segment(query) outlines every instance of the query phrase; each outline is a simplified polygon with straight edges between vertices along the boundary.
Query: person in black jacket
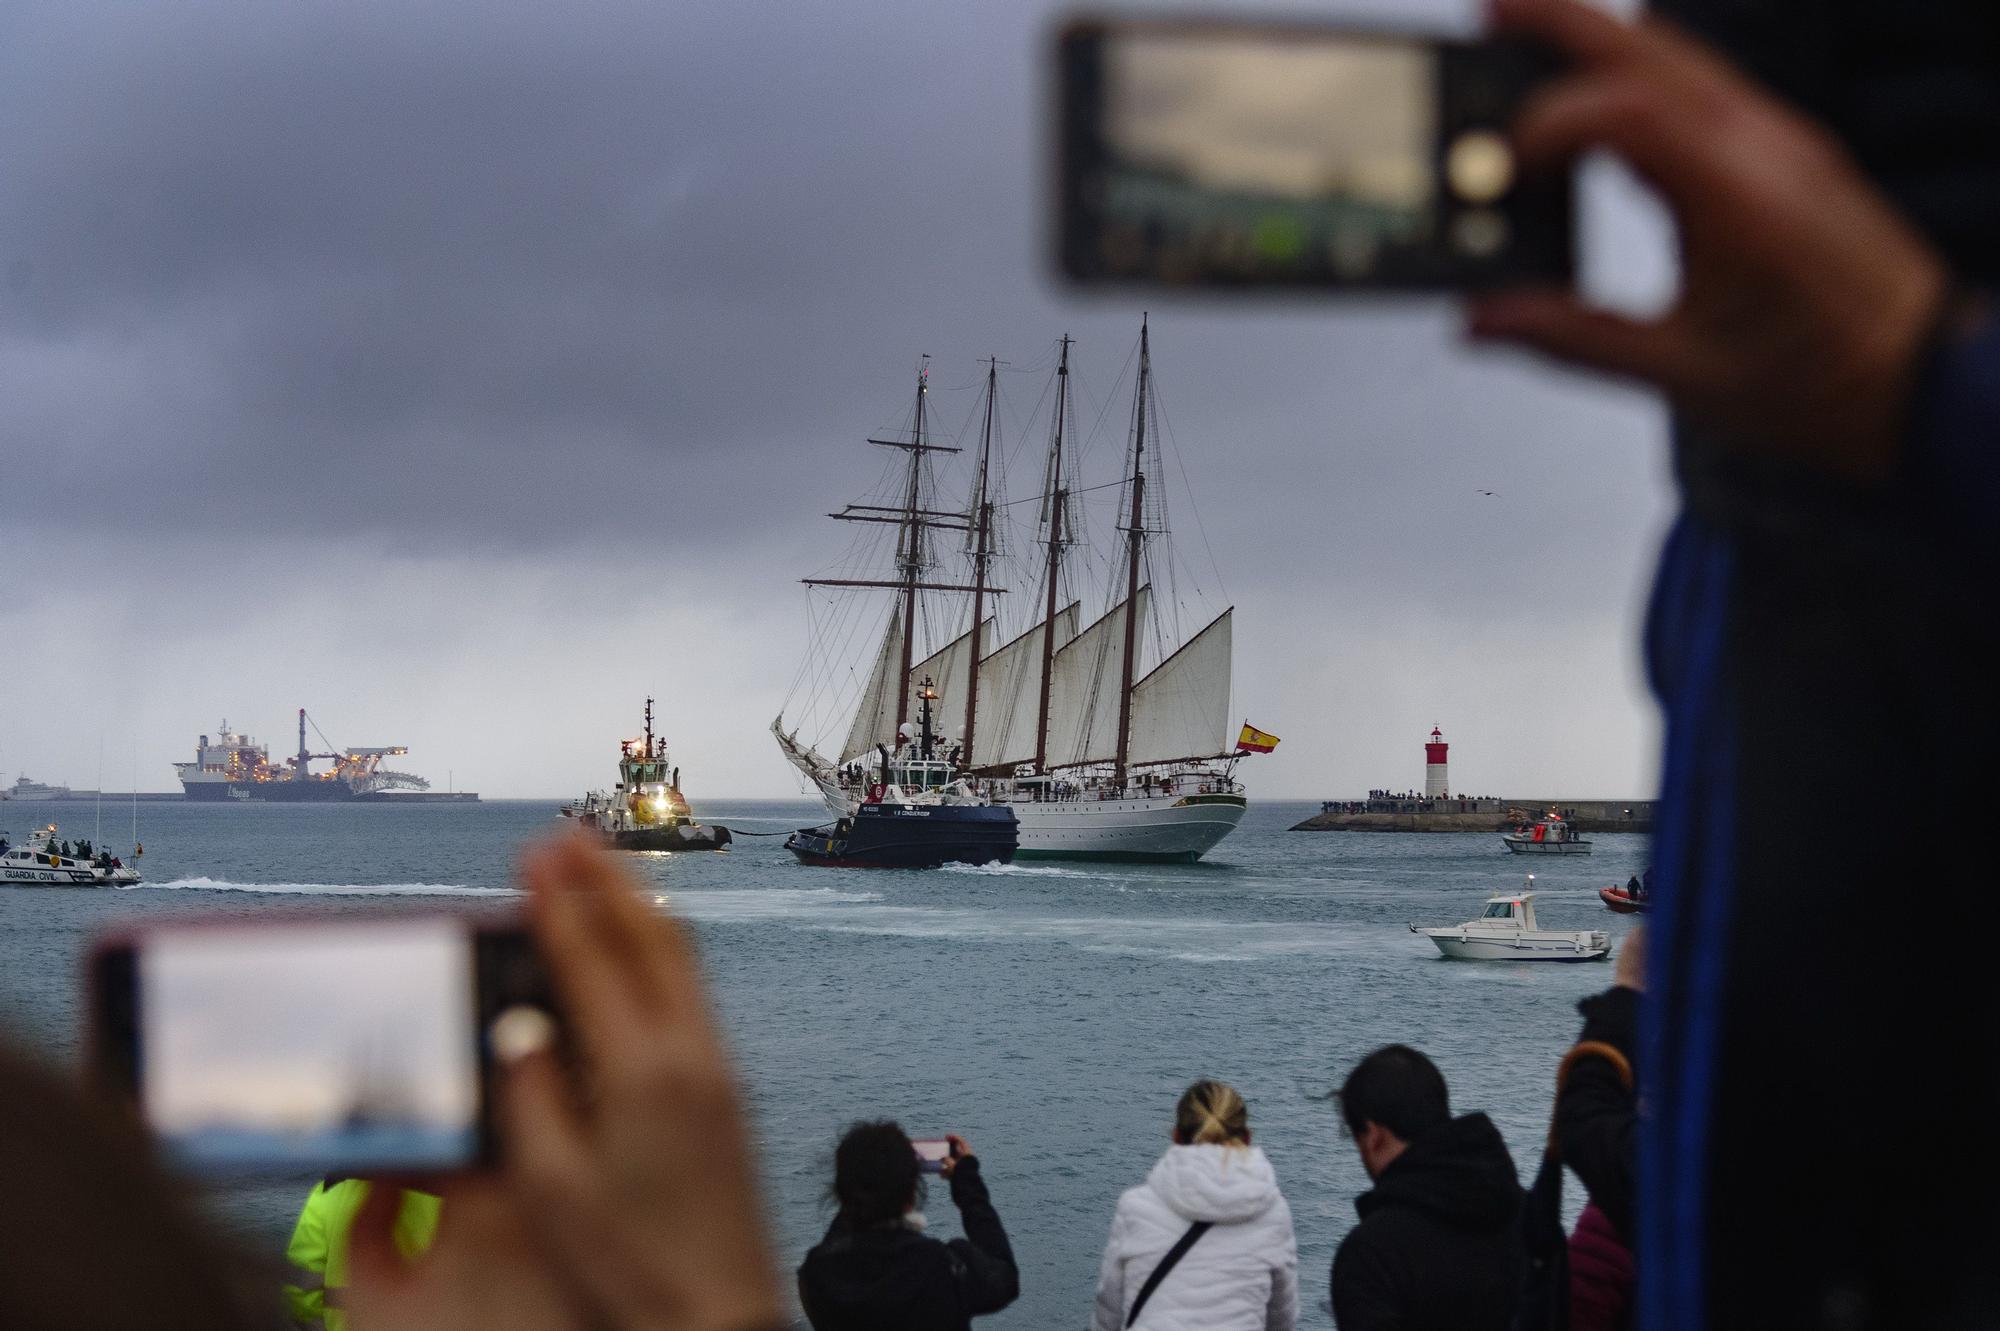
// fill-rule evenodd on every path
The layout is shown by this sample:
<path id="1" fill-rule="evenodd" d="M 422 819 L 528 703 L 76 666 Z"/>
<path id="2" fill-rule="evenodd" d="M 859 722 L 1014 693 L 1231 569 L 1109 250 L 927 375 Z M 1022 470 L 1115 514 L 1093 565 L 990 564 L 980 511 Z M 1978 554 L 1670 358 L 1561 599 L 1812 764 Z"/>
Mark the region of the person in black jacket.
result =
<path id="1" fill-rule="evenodd" d="M 1008 1239 L 982 1179 L 978 1160 L 962 1137 L 952 1136 L 943 1169 L 967 1237 L 947 1243 L 925 1236 L 917 1209 L 922 1193 L 918 1159 L 909 1138 L 895 1122 L 863 1122 L 850 1127 L 837 1149 L 833 1194 L 840 1208 L 822 1241 L 809 1251 L 797 1274 L 801 1302 L 814 1331 L 966 1331 L 973 1316 L 1002 1310 L 1017 1297 L 1020 1281 Z"/>
<path id="2" fill-rule="evenodd" d="M 1637 1167 L 1637 1096 L 1630 1072 L 1637 1067 L 1636 1032 L 1643 982 L 1643 930 L 1634 930 L 1620 945 L 1614 986 L 1584 999 L 1576 1006 L 1586 1020 L 1577 1042 L 1581 1052 L 1572 1057 L 1556 1101 L 1555 1124 L 1561 1155 L 1628 1249 L 1635 1246 L 1634 1209 Z M 1626 1062 L 1623 1071 L 1609 1055 L 1591 1051 L 1608 1047 Z"/>
<path id="3" fill-rule="evenodd" d="M 1378 1048 L 1352 1070 L 1338 1094 L 1342 1116 L 1375 1188 L 1355 1199 L 1360 1221 L 1342 1241 L 1331 1268 L 1334 1319 L 1342 1331 L 1504 1331 L 1510 1324 L 1526 1261 L 1516 1223 L 1522 1195 L 1510 1154 L 1497 1129 L 1483 1112 L 1452 1118 L 1445 1079 L 1427 1056 L 1405 1045 Z"/>
<path id="4" fill-rule="evenodd" d="M 1569 1286 L 1572 1328 L 1576 1331 L 1619 1331 L 1634 1324 L 1638 1116 L 1636 1032 L 1643 981 L 1644 928 L 1633 930 L 1619 945 L 1614 987 L 1578 1002 L 1585 1024 L 1559 1075 L 1554 1128 L 1559 1155 L 1585 1187 L 1590 1200 L 1569 1240 Z"/>

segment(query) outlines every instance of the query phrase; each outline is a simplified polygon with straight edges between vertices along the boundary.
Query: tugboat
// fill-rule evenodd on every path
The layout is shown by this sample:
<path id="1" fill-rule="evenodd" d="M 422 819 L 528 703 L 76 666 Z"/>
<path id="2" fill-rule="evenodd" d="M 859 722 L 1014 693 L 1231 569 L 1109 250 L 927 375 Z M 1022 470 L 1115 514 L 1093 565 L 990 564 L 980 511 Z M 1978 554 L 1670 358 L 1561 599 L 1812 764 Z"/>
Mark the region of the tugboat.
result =
<path id="1" fill-rule="evenodd" d="M 1538 927 L 1533 904 L 1532 875 L 1523 891 L 1490 897 L 1481 916 L 1457 926 L 1426 929 L 1410 924 L 1410 931 L 1430 938 L 1444 957 L 1453 959 L 1580 962 L 1605 960 L 1611 952 L 1608 934 L 1601 930 L 1543 930 Z"/>
<path id="2" fill-rule="evenodd" d="M 11 846 L 4 834 L 0 834 L 0 884 L 23 886 L 133 886 L 141 881 L 141 876 L 103 849 L 88 857 L 62 854 L 55 837 L 56 825 L 50 824 L 29 834 L 25 846 Z"/>
<path id="3" fill-rule="evenodd" d="M 878 745 L 880 776 L 853 813 L 825 826 L 797 830 L 784 844 L 805 865 L 832 867 L 934 867 L 953 862 L 975 864 L 1011 862 L 1019 845 L 1019 823 L 1012 807 L 983 799 L 945 757 L 937 756 L 941 745 L 933 727 L 936 690 L 931 679 L 925 676 L 918 691 L 919 721 L 915 744 L 892 755 L 886 745 Z"/>
<path id="4" fill-rule="evenodd" d="M 561 816 L 600 833 L 617 849 L 641 851 L 720 850 L 732 843 L 729 828 L 696 822 L 679 788 L 679 769 L 670 766 L 664 741 L 653 734 L 653 698 L 645 700 L 643 737 L 621 742 L 620 780 L 611 793 L 591 792 L 559 811 Z"/>
<path id="5" fill-rule="evenodd" d="M 1552 810 L 1546 817 L 1531 824 L 1523 824 L 1510 833 L 1503 834 L 1503 842 L 1510 852 L 1518 854 L 1590 854 L 1594 844 L 1572 828 L 1558 814 Z"/>

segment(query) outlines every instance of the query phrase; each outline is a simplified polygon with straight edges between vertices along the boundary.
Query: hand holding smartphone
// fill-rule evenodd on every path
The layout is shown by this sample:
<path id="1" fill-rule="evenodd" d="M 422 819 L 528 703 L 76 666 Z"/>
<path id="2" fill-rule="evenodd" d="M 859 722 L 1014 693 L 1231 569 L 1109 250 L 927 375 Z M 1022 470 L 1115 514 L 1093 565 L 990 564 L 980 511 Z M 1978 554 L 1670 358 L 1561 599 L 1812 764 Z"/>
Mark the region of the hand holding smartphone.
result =
<path id="1" fill-rule="evenodd" d="M 361 1174 L 480 1163 L 488 1167 L 452 1181 L 438 1244 L 413 1262 L 397 1248 L 393 1192 L 374 1192 L 353 1230 L 348 1314 L 368 1326 L 480 1331 L 496 1326 L 781 1326 L 786 1308 L 762 1219 L 735 1082 L 686 933 L 642 898 L 629 876 L 600 850 L 570 839 L 525 856 L 526 923 L 357 915 L 180 926 L 106 942 L 92 959 L 93 1065 L 101 1081 L 125 1090 L 180 1159 L 223 1168 L 303 1162 L 295 1134 L 314 1141 L 313 1168 L 331 1167 L 322 1145 L 345 1149 Z M 264 1074 L 280 1066 L 318 1088 L 309 1099 Z M 572 1043 L 589 1070 L 586 1096 L 560 1054 Z M 230 1106 L 218 1091 L 231 1085 L 256 1089 L 254 1101 Z M 287 1030 L 303 1037 L 297 1059 L 279 1049 Z M 379 1152 L 378 1127 L 406 1149 Z"/>
<path id="2" fill-rule="evenodd" d="M 1062 268 L 1074 281 L 1230 288 L 1457 289 L 1526 282 L 1570 283 L 1573 265 L 1571 176 L 1529 177 L 1517 169 L 1507 131 L 1521 100 L 1558 67 L 1552 54 L 1519 41 L 1450 41 L 1307 22 L 1251 23 L 1219 18 L 1083 19 L 1061 30 L 1056 56 L 1059 108 L 1057 242 Z"/>
<path id="3" fill-rule="evenodd" d="M 90 964 L 93 1063 L 102 1084 L 134 1105 L 171 1160 L 194 1172 L 326 1171 L 343 1173 L 457 1170 L 494 1158 L 494 1081 L 502 1054 L 555 1043 L 558 1007 L 549 976 L 526 930 L 518 922 L 443 916 L 332 916 L 252 922 L 239 919 L 153 928 L 101 943 Z"/>
<path id="4" fill-rule="evenodd" d="M 918 1159 L 920 1174 L 941 1175 L 945 1172 L 945 1163 L 951 1154 L 951 1142 L 946 1138 L 912 1139 L 912 1146 Z"/>

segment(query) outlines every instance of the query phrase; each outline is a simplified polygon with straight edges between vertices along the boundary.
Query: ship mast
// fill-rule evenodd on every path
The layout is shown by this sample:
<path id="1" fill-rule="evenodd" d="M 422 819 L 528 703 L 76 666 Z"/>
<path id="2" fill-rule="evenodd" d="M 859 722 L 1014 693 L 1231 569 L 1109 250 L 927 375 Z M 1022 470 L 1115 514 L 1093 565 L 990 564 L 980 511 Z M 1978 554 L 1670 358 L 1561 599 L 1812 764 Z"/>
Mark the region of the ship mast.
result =
<path id="1" fill-rule="evenodd" d="M 1068 356 L 1071 339 L 1066 333 L 1061 340 L 1061 355 L 1057 373 L 1057 393 L 1046 499 L 1049 527 L 1047 542 L 1046 589 L 1036 743 L 1035 770 L 1042 773 L 1048 771 L 1047 752 L 1053 673 L 1055 621 L 1059 591 L 1059 575 L 1064 545 L 1063 516 L 1067 497 L 1062 474 L 1063 433 L 1068 403 Z"/>
<path id="2" fill-rule="evenodd" d="M 1130 481 L 1131 499 L 1126 531 L 1128 572 L 1114 780 L 1121 789 L 1126 781 L 1129 752 L 1137 638 L 1137 602 L 1145 537 L 1143 513 L 1145 427 L 1150 365 L 1147 320 L 1143 314 L 1135 407 L 1135 432 Z"/>
<path id="3" fill-rule="evenodd" d="M 908 677 L 913 663 L 918 584 L 923 566 L 923 520 L 919 515 L 921 468 L 924 447 L 928 354 L 921 358 L 916 394 L 913 434 L 914 446 L 910 451 L 905 503 L 905 518 L 899 537 L 899 568 L 904 581 L 903 627 L 896 724 L 896 733 L 899 737 L 909 711 Z"/>
<path id="4" fill-rule="evenodd" d="M 901 505 L 847 505 L 841 512 L 828 515 L 838 520 L 895 524 L 898 528 L 897 577 L 891 580 L 875 579 L 811 578 L 801 580 L 808 586 L 888 588 L 901 593 L 901 638 L 895 727 L 898 737 L 909 718 L 909 676 L 912 664 L 919 591 L 970 592 L 980 590 L 971 585 L 926 582 L 921 578 L 927 563 L 926 532 L 934 528 L 962 531 L 971 529 L 963 514 L 939 512 L 926 507 L 923 486 L 923 465 L 926 454 L 961 452 L 955 447 L 929 443 L 926 436 L 928 354 L 921 357 L 917 381 L 913 432 L 911 441 L 868 439 L 871 444 L 901 450 L 907 454 L 907 469 Z M 985 591 L 997 594 L 1002 589 L 985 587 Z"/>
<path id="5" fill-rule="evenodd" d="M 960 763 L 965 768 L 972 768 L 981 649 L 982 616 L 988 566 L 991 556 L 992 505 L 988 489 L 995 401 L 997 394 L 997 358 L 989 358 L 989 372 L 982 430 L 982 440 L 971 517 L 974 528 L 974 586 L 968 647 L 968 681 Z"/>

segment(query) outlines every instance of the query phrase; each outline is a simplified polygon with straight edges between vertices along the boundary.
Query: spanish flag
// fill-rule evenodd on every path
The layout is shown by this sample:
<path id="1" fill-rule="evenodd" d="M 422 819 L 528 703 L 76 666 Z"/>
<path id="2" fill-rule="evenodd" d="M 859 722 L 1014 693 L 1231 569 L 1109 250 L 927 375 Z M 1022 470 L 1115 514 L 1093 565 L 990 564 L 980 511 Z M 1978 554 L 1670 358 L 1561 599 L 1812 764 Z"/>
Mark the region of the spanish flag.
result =
<path id="1" fill-rule="evenodd" d="M 1280 742 L 1279 737 L 1255 728 L 1246 721 L 1243 725 L 1236 747 L 1238 752 L 1271 753 Z"/>

